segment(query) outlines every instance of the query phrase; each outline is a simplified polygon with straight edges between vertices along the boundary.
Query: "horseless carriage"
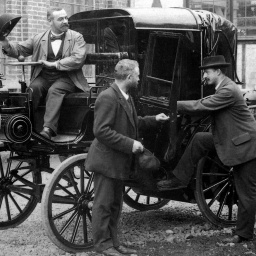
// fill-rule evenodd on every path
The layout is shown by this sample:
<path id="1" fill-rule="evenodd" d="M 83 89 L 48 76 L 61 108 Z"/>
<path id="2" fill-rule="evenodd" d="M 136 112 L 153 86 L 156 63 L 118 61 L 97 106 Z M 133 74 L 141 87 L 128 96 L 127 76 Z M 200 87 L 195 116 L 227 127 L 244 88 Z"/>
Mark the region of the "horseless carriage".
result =
<path id="1" fill-rule="evenodd" d="M 198 99 L 214 92 L 201 82 L 202 74 L 199 67 L 203 58 L 210 55 L 224 55 L 227 62 L 233 64 L 227 69 L 227 74 L 230 78 L 239 82 L 236 73 L 236 63 L 237 31 L 233 24 L 222 17 L 206 11 L 194 11 L 183 8 L 172 8 L 164 9 L 152 8 L 150 9 L 114 9 L 91 11 L 78 13 L 70 17 L 70 27 L 83 35 L 90 51 L 84 66 L 96 79 L 89 92 L 73 93 L 67 96 L 63 103 L 59 126 L 58 136 L 49 141 L 38 133 L 42 128 L 42 117 L 44 113 L 44 105 L 40 106 L 39 111 L 35 116 L 29 94 L 22 89 L 22 93 L 0 92 L 1 134 L 1 151 L 2 159 L 8 153 L 7 160 L 0 160 L 0 229 L 15 227 L 21 223 L 32 213 L 38 202 L 42 202 L 42 219 L 48 234 L 52 241 L 62 249 L 71 252 L 83 251 L 92 247 L 91 224 L 91 211 L 93 203 L 93 174 L 84 169 L 84 163 L 88 150 L 94 137 L 92 132 L 94 103 L 100 91 L 108 87 L 113 80 L 113 68 L 120 58 L 130 58 L 139 61 L 141 73 L 141 82 L 137 90 L 132 92 L 139 115 L 153 115 L 162 112 L 170 116 L 170 122 L 161 125 L 156 132 L 147 131 L 142 143 L 162 162 L 159 171 L 144 173 L 139 171 L 133 179 L 125 181 L 124 200 L 126 204 L 140 211 L 160 208 L 172 200 L 198 204 L 203 216 L 211 223 L 222 226 L 234 225 L 236 220 L 237 197 L 233 181 L 233 169 L 222 165 L 216 154 L 205 156 L 198 164 L 195 177 L 186 189 L 159 192 L 155 183 L 166 176 L 175 166 L 194 134 L 200 131 L 210 131 L 210 117 L 191 117 L 184 115 L 177 115 L 177 100 L 185 100 Z M 63 161 L 55 170 L 51 166 L 49 159 L 51 155 L 72 156 Z M 43 185 L 42 176 L 43 172 L 52 173 L 48 182 Z M 117 33 L 110 38 L 108 28 Z M 30 63 L 10 63 L 24 67 Z"/>

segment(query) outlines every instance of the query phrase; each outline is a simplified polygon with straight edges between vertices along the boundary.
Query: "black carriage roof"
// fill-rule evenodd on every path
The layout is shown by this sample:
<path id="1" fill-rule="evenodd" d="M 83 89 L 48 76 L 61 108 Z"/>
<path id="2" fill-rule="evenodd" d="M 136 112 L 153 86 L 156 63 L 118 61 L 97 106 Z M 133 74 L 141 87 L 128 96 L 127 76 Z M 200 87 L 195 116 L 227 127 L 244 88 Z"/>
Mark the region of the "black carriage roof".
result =
<path id="1" fill-rule="evenodd" d="M 227 32 L 235 31 L 235 26 L 231 22 L 224 18 L 216 14 L 207 11 L 201 10 L 192 10 L 187 8 L 175 7 L 170 8 L 137 8 L 115 9 L 104 9 L 89 11 L 82 12 L 74 14 L 70 18 L 70 22 L 73 22 L 97 19 L 129 17 L 133 19 L 134 27 L 137 29 L 173 29 L 196 30 L 200 30 L 202 26 L 211 26 L 213 30 L 224 30 Z"/>

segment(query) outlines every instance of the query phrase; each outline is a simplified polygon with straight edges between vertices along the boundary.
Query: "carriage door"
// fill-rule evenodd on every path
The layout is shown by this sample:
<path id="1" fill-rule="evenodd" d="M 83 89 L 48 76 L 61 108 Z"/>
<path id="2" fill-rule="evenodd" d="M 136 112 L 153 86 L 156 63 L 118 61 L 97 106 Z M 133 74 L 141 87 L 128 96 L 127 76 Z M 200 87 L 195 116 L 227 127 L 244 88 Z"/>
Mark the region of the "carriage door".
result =
<path id="1" fill-rule="evenodd" d="M 183 35 L 166 32 L 157 32 L 150 34 L 142 79 L 139 103 L 139 110 L 141 115 L 154 115 L 163 112 L 170 116 L 170 121 L 161 126 L 161 130 L 158 132 L 147 133 L 144 137 L 144 145 L 154 152 L 156 156 L 163 160 L 169 161 L 174 156 L 176 147 L 176 140 L 177 100 L 179 97 L 180 86 L 181 80 L 182 60 L 181 56 L 182 48 Z"/>

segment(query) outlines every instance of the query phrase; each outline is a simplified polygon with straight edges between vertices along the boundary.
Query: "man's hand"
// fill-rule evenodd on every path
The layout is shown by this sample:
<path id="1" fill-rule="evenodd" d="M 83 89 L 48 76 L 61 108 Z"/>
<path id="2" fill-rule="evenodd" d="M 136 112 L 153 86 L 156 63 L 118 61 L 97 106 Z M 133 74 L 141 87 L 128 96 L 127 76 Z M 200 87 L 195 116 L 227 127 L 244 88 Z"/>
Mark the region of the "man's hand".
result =
<path id="1" fill-rule="evenodd" d="M 156 115 L 156 121 L 160 122 L 164 122 L 168 120 L 169 120 L 169 116 L 167 116 L 163 113 Z"/>
<path id="2" fill-rule="evenodd" d="M 7 38 L 3 36 L 1 37 L 0 38 L 0 45 L 1 45 L 3 49 L 7 49 L 9 45 L 9 42 Z"/>
<path id="3" fill-rule="evenodd" d="M 50 69 L 55 68 L 57 68 L 57 62 L 51 62 L 44 60 L 39 60 L 38 62 L 42 64 L 44 66 Z"/>
<path id="4" fill-rule="evenodd" d="M 134 140 L 132 151 L 134 154 L 140 153 L 144 151 L 144 147 L 143 146 L 141 143 L 141 142 Z"/>

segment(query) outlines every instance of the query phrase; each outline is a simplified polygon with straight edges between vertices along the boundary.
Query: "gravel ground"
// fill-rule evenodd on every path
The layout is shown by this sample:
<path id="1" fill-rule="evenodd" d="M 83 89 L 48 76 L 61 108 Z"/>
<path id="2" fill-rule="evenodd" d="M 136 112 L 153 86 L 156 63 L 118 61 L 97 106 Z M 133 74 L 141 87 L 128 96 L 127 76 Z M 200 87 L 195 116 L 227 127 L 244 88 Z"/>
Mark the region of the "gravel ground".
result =
<path id="1" fill-rule="evenodd" d="M 165 256 L 169 255 L 182 256 L 211 256 L 256 255 L 255 244 L 252 242 L 238 245 L 230 244 L 223 244 L 222 239 L 231 235 L 232 228 L 218 229 L 208 224 L 201 215 L 201 214 L 196 204 L 188 204 L 170 200 L 169 204 L 161 209 L 147 212 L 139 212 L 125 205 L 124 206 L 120 226 L 120 238 L 121 242 L 137 249 L 139 256 Z M 41 204 L 38 204 L 34 211 L 27 220 L 17 227 L 10 229 L 0 231 L 0 256 L 5 256 L 9 255 L 16 256 L 44 256 L 67 255 L 89 256 L 100 255 L 93 252 L 94 251 L 74 254 L 66 253 L 54 245 L 47 236 L 42 224 L 41 217 Z M 51 176 L 44 174 L 43 178 L 46 180 Z"/>

